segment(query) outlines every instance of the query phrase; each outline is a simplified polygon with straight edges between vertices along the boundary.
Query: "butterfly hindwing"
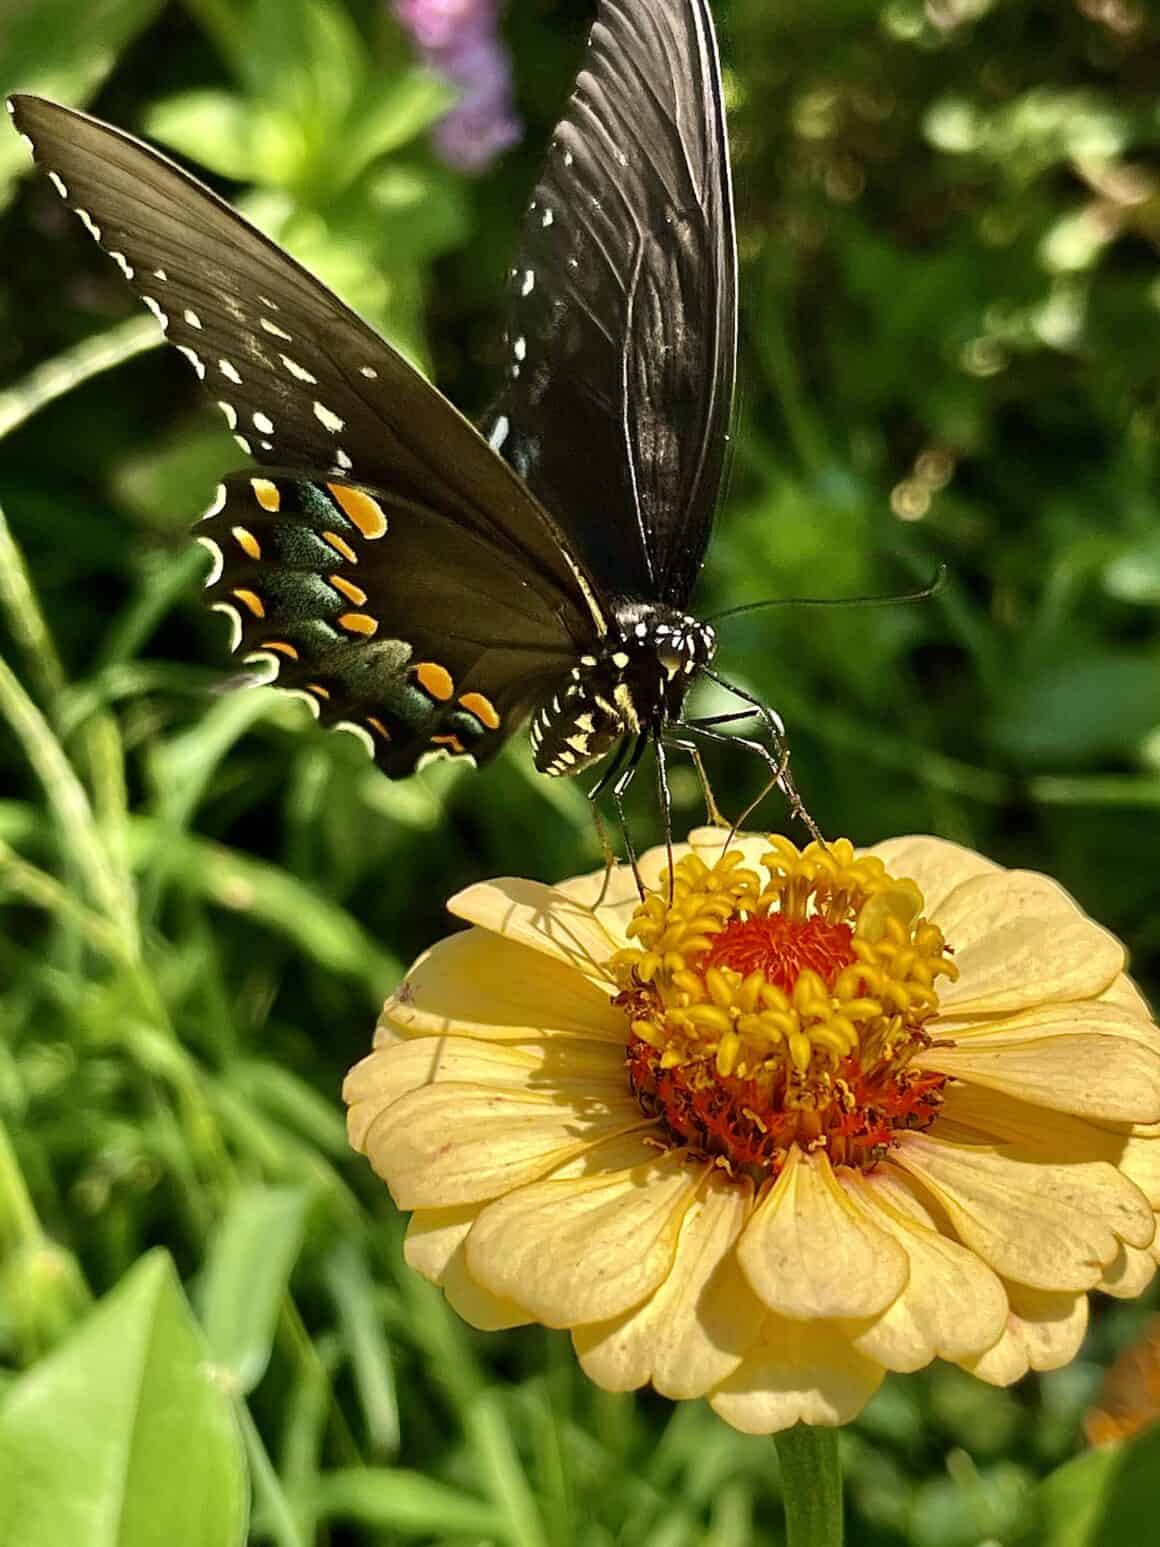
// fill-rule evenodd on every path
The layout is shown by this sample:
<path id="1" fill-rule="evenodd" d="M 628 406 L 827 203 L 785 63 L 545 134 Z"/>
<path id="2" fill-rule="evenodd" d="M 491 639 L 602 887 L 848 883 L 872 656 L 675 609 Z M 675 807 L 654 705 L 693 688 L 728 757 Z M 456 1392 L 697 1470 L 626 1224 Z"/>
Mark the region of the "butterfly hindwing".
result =
<path id="1" fill-rule="evenodd" d="M 565 529 L 601 584 L 614 591 L 686 606 L 707 543 L 727 452 L 736 355 L 736 253 L 727 142 L 716 44 L 707 0 L 602 0 L 577 86 L 552 141 L 545 170 L 525 219 L 521 251 L 511 275 L 508 380 L 488 419 L 489 437 Z"/>
<path id="2" fill-rule="evenodd" d="M 511 552 L 541 582 L 553 590 L 568 628 L 579 639 L 603 632 L 603 615 L 594 589 L 548 515 L 466 419 L 391 347 L 322 284 L 216 195 L 173 163 L 131 136 L 82 113 L 35 97 L 18 94 L 8 104 L 16 126 L 29 140 L 41 168 L 190 362 L 209 395 L 218 403 L 245 450 L 265 465 L 352 477 L 438 510 Z"/>
<path id="3" fill-rule="evenodd" d="M 507 553 L 434 510 L 349 480 L 314 479 L 291 469 L 232 474 L 222 485 L 216 505 L 195 531 L 214 559 L 208 584 L 210 604 L 232 617 L 235 650 L 267 662 L 275 685 L 304 697 L 324 724 L 354 731 L 390 777 L 406 777 L 429 756 L 470 756 L 479 764 L 495 754 L 546 683 L 563 675 L 574 651 L 549 598 L 523 584 Z"/>

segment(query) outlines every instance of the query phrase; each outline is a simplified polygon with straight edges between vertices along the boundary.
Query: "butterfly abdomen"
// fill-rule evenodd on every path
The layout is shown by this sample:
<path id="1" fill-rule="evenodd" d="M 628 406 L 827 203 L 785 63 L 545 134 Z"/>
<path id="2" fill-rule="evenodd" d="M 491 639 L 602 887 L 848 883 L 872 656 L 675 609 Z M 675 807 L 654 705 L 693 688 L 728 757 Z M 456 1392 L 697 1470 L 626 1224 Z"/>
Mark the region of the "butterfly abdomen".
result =
<path id="1" fill-rule="evenodd" d="M 624 735 L 659 734 L 665 723 L 676 719 L 696 672 L 711 661 L 717 644 L 712 630 L 691 617 L 660 606 L 636 603 L 618 608 L 616 633 L 602 642 L 598 653 L 584 655 L 566 678 L 542 703 L 532 720 L 530 736 L 537 771 L 551 775 L 576 774 L 603 758 Z"/>

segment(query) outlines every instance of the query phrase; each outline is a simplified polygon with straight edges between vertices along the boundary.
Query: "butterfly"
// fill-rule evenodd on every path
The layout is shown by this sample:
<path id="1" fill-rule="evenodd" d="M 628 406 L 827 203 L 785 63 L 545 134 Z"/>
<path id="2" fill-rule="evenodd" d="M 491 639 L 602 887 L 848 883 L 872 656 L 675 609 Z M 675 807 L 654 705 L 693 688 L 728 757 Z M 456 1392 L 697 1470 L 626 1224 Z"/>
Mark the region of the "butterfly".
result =
<path id="1" fill-rule="evenodd" d="M 755 750 L 802 817 L 778 715 L 738 688 L 739 713 L 698 720 L 683 716 L 688 689 L 701 675 L 715 679 L 716 633 L 688 610 L 713 523 L 729 446 L 737 345 L 737 262 L 728 147 L 717 45 L 708 0 L 601 0 L 579 77 L 526 212 L 511 285 L 507 376 L 480 430 L 314 277 L 207 188 L 139 140 L 90 116 L 27 94 L 10 98 L 9 111 L 41 168 L 186 358 L 256 467 L 228 476 L 196 534 L 212 556 L 208 600 L 231 619 L 235 649 L 264 661 L 274 684 L 302 696 L 322 723 L 355 733 L 387 776 L 401 779 L 436 757 L 487 762 L 526 718 L 537 770 L 551 776 L 574 774 L 608 759 L 591 798 L 611 787 L 627 842 L 622 798 L 649 744 L 655 748 L 667 833 L 671 827 L 666 748 L 688 750 L 704 780 L 698 744 L 723 739 Z M 757 718 L 754 736 L 725 733 L 724 722 Z"/>

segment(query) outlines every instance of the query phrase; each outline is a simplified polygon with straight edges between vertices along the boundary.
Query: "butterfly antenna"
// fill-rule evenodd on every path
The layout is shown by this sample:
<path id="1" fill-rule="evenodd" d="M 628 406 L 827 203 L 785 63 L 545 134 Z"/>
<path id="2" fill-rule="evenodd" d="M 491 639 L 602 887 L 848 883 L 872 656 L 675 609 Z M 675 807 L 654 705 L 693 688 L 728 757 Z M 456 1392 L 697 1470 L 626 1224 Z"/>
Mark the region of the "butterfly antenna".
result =
<path id="1" fill-rule="evenodd" d="M 846 598 L 778 598 L 743 604 L 712 615 L 706 621 L 713 625 L 743 615 L 766 610 L 793 608 L 852 608 L 879 607 L 918 602 L 934 598 L 943 588 L 949 575 L 946 563 L 940 563 L 932 580 L 925 586 L 912 592 L 883 594 Z"/>

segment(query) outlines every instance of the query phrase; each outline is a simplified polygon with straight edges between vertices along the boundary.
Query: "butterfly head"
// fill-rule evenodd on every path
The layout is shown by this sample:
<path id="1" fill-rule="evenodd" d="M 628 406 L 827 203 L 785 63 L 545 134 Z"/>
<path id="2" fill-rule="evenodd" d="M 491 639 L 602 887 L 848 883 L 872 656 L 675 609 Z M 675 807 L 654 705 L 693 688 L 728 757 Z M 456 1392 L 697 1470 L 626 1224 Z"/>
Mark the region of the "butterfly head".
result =
<path id="1" fill-rule="evenodd" d="M 717 643 L 714 630 L 694 618 L 655 604 L 634 603 L 617 610 L 615 625 L 594 653 L 582 655 L 565 682 L 555 687 L 534 716 L 530 734 L 537 770 L 552 775 L 577 773 L 599 760 L 625 735 L 659 733 L 664 724 L 678 717 L 686 694 L 698 672 L 712 661 Z"/>

